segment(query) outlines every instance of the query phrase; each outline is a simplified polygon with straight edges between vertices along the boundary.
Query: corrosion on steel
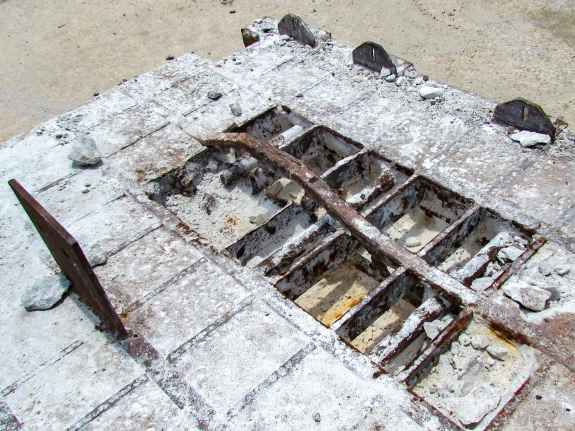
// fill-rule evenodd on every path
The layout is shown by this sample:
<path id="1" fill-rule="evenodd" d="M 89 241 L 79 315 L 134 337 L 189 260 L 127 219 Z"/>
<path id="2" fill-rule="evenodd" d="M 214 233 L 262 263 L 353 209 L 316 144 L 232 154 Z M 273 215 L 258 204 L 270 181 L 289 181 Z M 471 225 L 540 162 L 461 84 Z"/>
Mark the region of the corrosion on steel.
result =
<path id="1" fill-rule="evenodd" d="M 249 154 L 268 168 L 285 177 L 293 180 L 301 186 L 311 198 L 324 208 L 331 217 L 336 220 L 357 239 L 376 261 L 389 261 L 398 266 L 403 266 L 407 271 L 432 287 L 453 304 L 460 307 L 468 307 L 474 312 L 486 318 L 492 326 L 517 341 L 537 347 L 575 372 L 575 360 L 568 345 L 558 338 L 552 337 L 519 317 L 517 312 L 495 302 L 486 296 L 478 293 L 429 264 L 421 257 L 412 253 L 385 235 L 368 221 L 349 203 L 344 200 L 323 180 L 299 160 L 276 147 L 245 133 L 216 133 L 204 140 L 204 145 L 218 148 L 232 147 Z"/>

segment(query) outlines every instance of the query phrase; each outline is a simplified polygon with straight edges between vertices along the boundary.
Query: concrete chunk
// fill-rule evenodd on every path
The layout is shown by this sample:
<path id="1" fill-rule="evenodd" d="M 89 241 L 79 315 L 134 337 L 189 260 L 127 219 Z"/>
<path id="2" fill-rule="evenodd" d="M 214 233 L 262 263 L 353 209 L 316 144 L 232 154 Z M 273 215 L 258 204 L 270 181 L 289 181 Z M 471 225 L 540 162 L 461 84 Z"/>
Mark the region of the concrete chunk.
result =
<path id="1" fill-rule="evenodd" d="M 21 302 L 27 311 L 42 310 L 49 309 L 57 303 L 67 291 L 71 284 L 65 275 L 52 275 L 38 279 L 28 286 L 21 298 Z"/>
<path id="2" fill-rule="evenodd" d="M 497 390 L 487 385 L 483 385 L 478 388 L 461 399 L 457 412 L 457 416 L 463 425 L 468 426 L 476 424 L 482 421 L 487 414 L 496 408 L 500 400 L 500 395 Z"/>
<path id="3" fill-rule="evenodd" d="M 545 309 L 547 305 L 547 301 L 551 298 L 552 293 L 546 290 L 534 286 L 530 286 L 522 281 L 517 283 L 509 283 L 504 286 L 503 290 L 506 295 L 515 301 L 518 302 L 526 308 L 533 311 L 541 311 Z"/>
<path id="4" fill-rule="evenodd" d="M 83 166 L 90 166 L 95 165 L 101 161 L 101 157 L 93 138 L 85 135 L 80 135 L 75 143 L 72 147 L 71 151 L 68 156 L 68 159 L 72 160 L 76 165 Z"/>

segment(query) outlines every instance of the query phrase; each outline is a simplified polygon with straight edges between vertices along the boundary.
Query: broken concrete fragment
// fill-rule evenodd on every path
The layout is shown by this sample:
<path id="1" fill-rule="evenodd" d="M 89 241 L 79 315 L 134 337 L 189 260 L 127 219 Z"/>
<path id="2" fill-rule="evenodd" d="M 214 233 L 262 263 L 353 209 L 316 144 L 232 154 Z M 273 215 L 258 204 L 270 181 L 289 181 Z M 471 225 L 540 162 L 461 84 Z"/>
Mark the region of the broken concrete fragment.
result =
<path id="1" fill-rule="evenodd" d="M 429 339 L 434 340 L 439 334 L 453 319 L 452 315 L 448 315 L 441 319 L 437 319 L 433 321 L 429 322 L 425 322 L 423 326 L 427 336 Z"/>
<path id="2" fill-rule="evenodd" d="M 507 232 L 502 232 L 497 235 L 471 259 L 466 263 L 464 267 L 457 272 L 457 278 L 464 284 L 469 285 L 475 278 L 484 273 L 488 265 L 496 256 L 499 251 L 503 248 L 513 244 L 513 237 Z"/>
<path id="3" fill-rule="evenodd" d="M 540 273 L 544 276 L 549 276 L 552 272 L 554 268 L 554 262 L 551 260 L 553 256 L 550 256 L 550 257 L 540 262 L 538 268 Z"/>
<path id="4" fill-rule="evenodd" d="M 50 308 L 56 304 L 68 290 L 71 284 L 65 275 L 52 275 L 38 279 L 28 286 L 21 297 L 21 302 L 27 311 L 40 310 L 45 310 Z"/>
<path id="5" fill-rule="evenodd" d="M 239 103 L 240 102 L 235 101 L 229 105 L 231 111 L 234 116 L 238 117 L 242 115 L 242 109 Z"/>
<path id="6" fill-rule="evenodd" d="M 215 100 L 219 99 L 222 95 L 222 93 L 215 91 L 212 90 L 207 93 L 207 97 L 210 99 Z"/>
<path id="7" fill-rule="evenodd" d="M 545 113 L 540 106 L 523 99 L 519 98 L 505 103 L 498 104 L 494 111 L 494 118 L 527 131 L 546 134 L 550 136 L 555 136 L 555 128 L 549 118 Z"/>
<path id="8" fill-rule="evenodd" d="M 526 308 L 533 311 L 540 311 L 545 309 L 547 305 L 547 301 L 551 298 L 552 293 L 546 290 L 534 286 L 530 286 L 526 283 L 521 281 L 514 283 L 508 283 L 504 285 L 503 290 L 506 295 Z"/>
<path id="9" fill-rule="evenodd" d="M 482 335 L 476 335 L 471 338 L 471 343 L 472 347 L 478 350 L 482 350 L 486 349 L 489 345 L 489 340 L 486 336 Z"/>
<path id="10" fill-rule="evenodd" d="M 260 41 L 260 37 L 258 33 L 248 28 L 242 28 L 241 31 L 243 42 L 245 47 L 247 47 L 251 45 Z"/>
<path id="11" fill-rule="evenodd" d="M 401 76 L 395 81 L 396 86 L 400 87 L 405 83 L 407 79 L 405 77 Z"/>
<path id="12" fill-rule="evenodd" d="M 501 249 L 498 254 L 497 256 L 500 261 L 505 262 L 509 262 L 509 261 L 513 262 L 519 258 L 523 252 L 523 251 L 516 247 L 510 246 L 511 247 L 506 247 Z"/>
<path id="13" fill-rule="evenodd" d="M 419 88 L 419 95 L 425 99 L 433 99 L 439 97 L 443 95 L 443 90 L 439 88 L 428 86 L 423 86 Z"/>
<path id="14" fill-rule="evenodd" d="M 502 347 L 494 346 L 487 346 L 486 351 L 494 358 L 503 361 L 508 356 L 509 352 L 508 350 Z"/>
<path id="15" fill-rule="evenodd" d="M 94 139 L 86 135 L 79 135 L 68 156 L 68 159 L 72 160 L 76 165 L 83 166 L 90 166 L 95 165 L 100 162 L 101 158 Z"/>
<path id="16" fill-rule="evenodd" d="M 390 75 L 391 73 L 391 72 L 388 68 L 384 67 L 381 69 L 380 76 L 384 78 Z"/>
<path id="17" fill-rule="evenodd" d="M 481 277 L 476 279 L 472 282 L 470 287 L 477 292 L 482 292 L 486 290 L 493 282 L 493 279 L 489 277 Z"/>
<path id="18" fill-rule="evenodd" d="M 551 138 L 549 135 L 527 131 L 522 131 L 511 134 L 510 137 L 511 139 L 520 143 L 521 146 L 525 148 L 540 144 L 547 144 L 551 143 Z"/>
<path id="19" fill-rule="evenodd" d="M 354 49 L 352 53 L 353 62 L 368 68 L 376 72 L 380 73 L 383 68 L 388 69 L 391 75 L 397 76 L 397 72 L 395 64 L 390 56 L 381 45 L 370 41 L 366 41 Z"/>
<path id="20" fill-rule="evenodd" d="M 300 17 L 294 14 L 287 13 L 278 24 L 278 28 L 279 34 L 284 34 L 289 36 L 300 42 L 308 45 L 312 47 L 316 47 L 316 41 L 315 37 L 311 31 Z"/>
<path id="21" fill-rule="evenodd" d="M 496 408 L 500 400 L 500 395 L 498 391 L 488 385 L 482 385 L 461 399 L 457 412 L 457 416 L 463 425 L 468 426 L 479 423 L 487 414 Z"/>
<path id="22" fill-rule="evenodd" d="M 384 79 L 388 82 L 394 82 L 396 79 L 396 75 L 394 74 L 390 74 L 392 75 L 389 75 Z"/>
<path id="23" fill-rule="evenodd" d="M 249 173 L 253 171 L 258 167 L 258 160 L 252 157 L 247 157 L 249 158 L 242 159 L 235 162 L 230 166 L 230 168 L 224 171 L 220 174 L 220 178 L 222 182 L 225 186 L 228 186 L 241 176 Z"/>
<path id="24" fill-rule="evenodd" d="M 107 260 L 107 254 L 100 242 L 96 242 L 90 246 L 85 250 L 85 254 L 88 261 L 92 267 L 98 265 L 104 264 Z"/>
<path id="25" fill-rule="evenodd" d="M 566 265 L 559 265 L 554 268 L 555 273 L 559 274 L 557 275 L 563 276 L 569 273 L 570 271 L 570 267 Z"/>
<path id="26" fill-rule="evenodd" d="M 409 248 L 417 247 L 421 245 L 421 239 L 418 237 L 410 237 L 412 238 L 408 238 L 405 243 L 405 246 Z"/>

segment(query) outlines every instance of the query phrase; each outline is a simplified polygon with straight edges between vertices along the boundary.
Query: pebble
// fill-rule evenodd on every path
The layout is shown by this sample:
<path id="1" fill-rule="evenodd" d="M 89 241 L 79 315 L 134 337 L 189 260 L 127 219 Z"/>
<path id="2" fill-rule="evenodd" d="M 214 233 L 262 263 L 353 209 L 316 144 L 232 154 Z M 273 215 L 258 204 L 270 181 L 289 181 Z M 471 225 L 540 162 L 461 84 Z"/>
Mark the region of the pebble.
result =
<path id="1" fill-rule="evenodd" d="M 411 70 L 408 70 L 404 72 L 404 76 L 410 79 L 414 79 L 417 78 L 417 73 L 415 71 Z"/>
<path id="2" fill-rule="evenodd" d="M 312 415 L 313 420 L 317 423 L 320 423 L 322 418 L 321 417 L 320 413 L 317 412 Z"/>
<path id="3" fill-rule="evenodd" d="M 249 223 L 254 224 L 256 223 L 256 217 L 254 216 L 250 216 L 249 219 Z"/>
<path id="4" fill-rule="evenodd" d="M 523 282 L 516 283 L 506 283 L 503 288 L 503 293 L 526 308 L 533 311 L 541 311 L 545 309 L 547 305 L 547 301 L 551 298 L 552 293 L 544 289 L 529 285 Z"/>
<path id="5" fill-rule="evenodd" d="M 393 74 L 386 76 L 385 79 L 388 82 L 394 82 L 396 80 L 396 76 Z"/>
<path id="6" fill-rule="evenodd" d="M 298 97 L 303 97 L 303 93 L 299 92 L 294 96 L 296 97 L 300 98 Z"/>
<path id="7" fill-rule="evenodd" d="M 281 40 L 288 41 L 290 40 L 290 36 L 288 35 L 281 35 L 280 38 Z"/>
<path id="8" fill-rule="evenodd" d="M 500 400 L 500 395 L 498 391 L 490 386 L 486 385 L 482 385 L 462 398 L 457 409 L 457 416 L 463 425 L 468 426 L 476 424 L 482 421 L 487 414 L 496 408 Z"/>
<path id="9" fill-rule="evenodd" d="M 260 24 L 261 24 L 263 20 L 261 19 L 255 19 L 255 23 Z"/>
<path id="10" fill-rule="evenodd" d="M 90 191 L 88 188 L 84 188 L 83 190 L 82 188 L 82 193 L 86 194 L 87 193 Z"/>
<path id="11" fill-rule="evenodd" d="M 563 276 L 569 273 L 570 271 L 570 267 L 565 265 L 559 265 L 554 268 L 555 273 L 556 273 L 561 276 Z"/>
<path id="12" fill-rule="evenodd" d="M 525 148 L 533 146 L 539 144 L 551 144 L 551 138 L 549 135 L 543 134 L 527 131 L 521 131 L 509 135 L 512 140 L 519 142 L 521 146 Z"/>
<path id="13" fill-rule="evenodd" d="M 239 103 L 240 102 L 235 101 L 229 105 L 231 111 L 234 116 L 238 117 L 242 115 L 242 109 Z"/>
<path id="14" fill-rule="evenodd" d="M 27 311 L 40 310 L 48 309 L 55 305 L 67 291 L 71 284 L 65 275 L 51 275 L 36 280 L 28 286 L 21 297 L 21 302 Z"/>
<path id="15" fill-rule="evenodd" d="M 219 99 L 222 95 L 222 93 L 215 91 L 210 91 L 207 93 L 207 97 L 210 99 L 215 100 Z"/>
<path id="16" fill-rule="evenodd" d="M 508 350 L 502 347 L 492 346 L 487 346 L 486 351 L 494 358 L 503 361 L 508 355 L 509 354 Z"/>
<path id="17" fill-rule="evenodd" d="M 486 349 L 489 345 L 489 340 L 486 336 L 482 335 L 476 335 L 471 338 L 471 343 L 472 347 L 478 350 L 482 350 Z"/>
<path id="18" fill-rule="evenodd" d="M 486 361 L 486 366 L 487 364 L 490 368 L 491 367 L 495 364 L 495 360 L 492 358 L 488 358 Z"/>
<path id="19" fill-rule="evenodd" d="M 551 257 L 546 259 L 540 262 L 538 268 L 540 273 L 544 276 L 549 276 L 552 272 L 554 267 L 551 261 Z"/>
<path id="20" fill-rule="evenodd" d="M 409 248 L 421 246 L 421 239 L 418 237 L 411 237 L 410 239 L 409 237 L 405 243 L 405 246 Z"/>
<path id="21" fill-rule="evenodd" d="M 92 267 L 98 265 L 106 263 L 107 259 L 107 254 L 100 242 L 97 242 L 86 249 L 85 254 L 88 261 Z"/>
<path id="22" fill-rule="evenodd" d="M 395 82 L 396 86 L 400 87 L 402 86 L 405 81 L 406 83 L 407 78 L 403 77 L 405 76 L 400 76 Z"/>
<path id="23" fill-rule="evenodd" d="M 85 135 L 79 135 L 67 158 L 71 160 L 77 165 L 82 166 L 90 166 L 95 165 L 101 161 L 101 157 L 93 138 Z"/>
<path id="24" fill-rule="evenodd" d="M 172 59 L 173 61 L 175 57 L 172 55 L 168 55 L 166 58 L 166 60 L 171 61 Z"/>
<path id="25" fill-rule="evenodd" d="M 419 95 L 425 99 L 434 99 L 443 95 L 443 90 L 439 88 L 427 86 L 423 86 L 419 88 Z"/>
<path id="26" fill-rule="evenodd" d="M 424 83 L 424 81 L 422 77 L 418 77 L 414 80 L 413 84 L 418 86 L 419 85 L 423 85 Z"/>
<path id="27" fill-rule="evenodd" d="M 460 344 L 464 346 L 468 346 L 471 342 L 471 338 L 467 335 L 464 334 L 460 336 L 459 339 Z"/>
<path id="28" fill-rule="evenodd" d="M 380 76 L 384 78 L 390 75 L 391 75 L 391 71 L 385 67 L 381 69 Z"/>

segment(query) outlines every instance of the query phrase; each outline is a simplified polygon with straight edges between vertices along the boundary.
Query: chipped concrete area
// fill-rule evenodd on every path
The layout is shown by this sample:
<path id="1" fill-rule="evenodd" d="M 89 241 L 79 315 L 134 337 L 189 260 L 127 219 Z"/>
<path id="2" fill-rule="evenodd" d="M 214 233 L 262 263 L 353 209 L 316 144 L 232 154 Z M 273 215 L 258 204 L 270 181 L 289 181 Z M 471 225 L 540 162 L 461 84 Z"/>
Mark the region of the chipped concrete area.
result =
<path id="1" fill-rule="evenodd" d="M 495 103 L 420 76 L 407 66 L 404 79 L 392 82 L 352 62 L 352 47 L 322 39 L 314 49 L 277 32 L 277 20 L 258 20 L 251 27 L 261 41 L 215 63 L 190 53 L 128 82 L 77 109 L 0 145 L 0 259 L 4 301 L 0 304 L 0 424 L 6 429 L 530 429 L 529 411 L 538 403 L 537 429 L 562 429 L 564 423 L 573 422 L 575 251 L 571 185 L 573 159 L 564 143 L 550 144 L 550 148 L 528 150 L 510 138 L 508 127 L 491 120 Z M 88 250 L 95 250 L 94 270 L 128 331 L 129 338 L 119 340 L 96 329 L 99 320 L 81 302 L 73 289 L 51 310 L 28 312 L 20 304 L 20 296 L 34 280 L 60 271 L 5 182 L 14 177 Z M 295 172 L 284 171 L 243 151 L 203 146 L 211 132 L 243 132 L 300 161 L 312 184 L 297 184 Z M 77 137 L 88 133 L 95 141 L 103 160 L 94 167 L 80 168 L 66 158 Z M 332 208 L 345 207 L 365 217 L 354 231 Z M 333 191 L 334 205 L 308 192 L 318 179 Z M 441 96 L 421 98 L 419 89 L 424 85 L 441 89 Z M 371 249 L 365 237 L 379 241 L 384 251 Z M 553 155 L 553 145 L 562 145 L 561 155 Z M 535 402 L 528 393 L 542 392 Z"/>

